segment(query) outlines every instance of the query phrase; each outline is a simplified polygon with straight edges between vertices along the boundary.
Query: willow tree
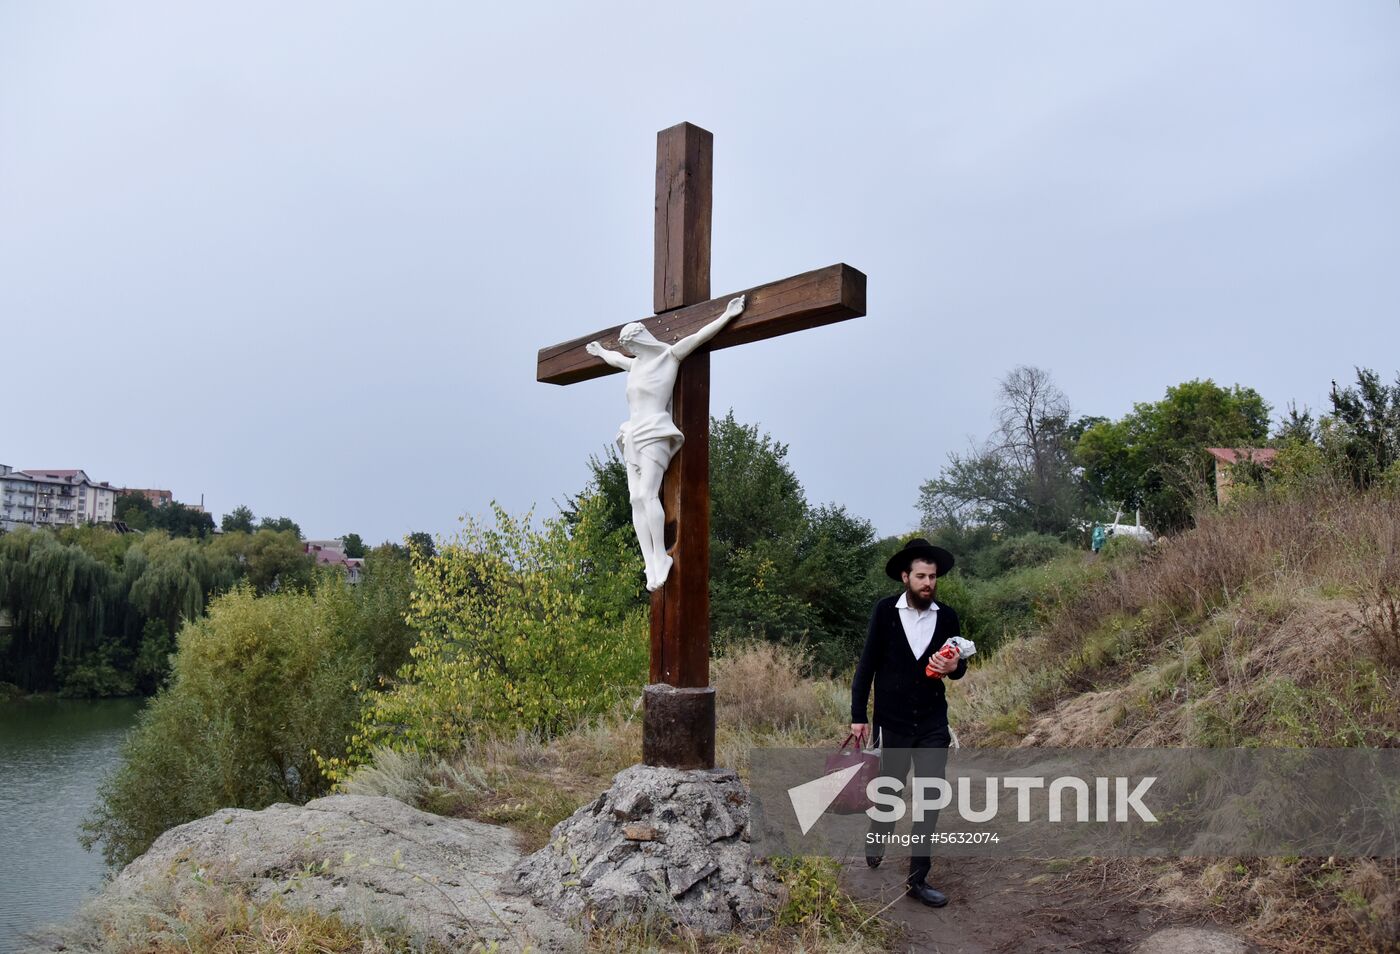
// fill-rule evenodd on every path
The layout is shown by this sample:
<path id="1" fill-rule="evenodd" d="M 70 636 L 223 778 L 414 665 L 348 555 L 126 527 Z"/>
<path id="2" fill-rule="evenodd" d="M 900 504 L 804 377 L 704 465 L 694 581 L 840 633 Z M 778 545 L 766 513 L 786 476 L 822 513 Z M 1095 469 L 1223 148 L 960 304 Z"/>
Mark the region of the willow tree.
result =
<path id="1" fill-rule="evenodd" d="M 162 621 L 171 635 L 178 632 L 182 624 L 202 617 L 209 600 L 218 593 L 231 588 L 235 580 L 234 562 L 226 553 L 215 551 L 193 539 L 169 537 L 161 533 L 150 533 L 126 552 L 123 568 L 127 597 L 133 611 L 141 618 Z"/>
<path id="2" fill-rule="evenodd" d="M 0 606 L 10 615 L 13 628 L 9 644 L 5 648 L 0 676 L 32 691 L 51 689 L 56 686 L 56 667 L 75 662 L 97 645 L 108 623 L 118 591 L 116 575 L 111 568 L 76 545 L 64 545 L 48 532 L 21 529 L 0 537 Z"/>

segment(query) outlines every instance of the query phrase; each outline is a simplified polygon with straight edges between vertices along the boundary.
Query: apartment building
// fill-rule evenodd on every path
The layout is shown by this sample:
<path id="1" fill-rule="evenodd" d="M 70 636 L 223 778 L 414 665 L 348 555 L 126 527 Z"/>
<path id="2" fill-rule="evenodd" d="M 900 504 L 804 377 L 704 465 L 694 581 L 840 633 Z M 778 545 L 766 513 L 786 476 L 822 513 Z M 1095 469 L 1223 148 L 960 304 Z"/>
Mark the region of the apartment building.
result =
<path id="1" fill-rule="evenodd" d="M 56 527 L 86 523 L 105 523 L 113 520 L 116 489 L 106 482 L 96 483 L 82 470 L 30 470 L 16 471 L 6 465 L 0 465 L 0 528 L 8 530 L 23 526 L 36 527 Z"/>
<path id="2" fill-rule="evenodd" d="M 164 489 L 138 488 L 117 488 L 117 494 L 139 495 L 144 497 L 156 508 L 170 505 L 174 502 L 172 491 Z"/>

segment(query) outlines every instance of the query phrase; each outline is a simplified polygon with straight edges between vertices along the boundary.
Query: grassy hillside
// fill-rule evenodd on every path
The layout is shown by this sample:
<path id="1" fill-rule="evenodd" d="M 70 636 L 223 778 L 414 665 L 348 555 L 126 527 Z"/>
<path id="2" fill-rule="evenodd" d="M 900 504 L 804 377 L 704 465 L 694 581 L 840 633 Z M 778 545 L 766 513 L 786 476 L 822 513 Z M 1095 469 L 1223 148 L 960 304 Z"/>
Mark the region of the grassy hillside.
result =
<path id="1" fill-rule="evenodd" d="M 1025 746 L 1216 746 L 1393 747 L 1400 743 L 1400 501 L 1389 494 L 1259 497 L 1201 519 L 1195 529 L 1150 548 L 1128 549 L 1091 564 L 1075 556 L 1039 570 L 1040 587 L 1026 586 L 1022 605 L 1033 606 L 1028 636 L 1011 640 L 970 672 L 952 698 L 951 718 L 965 744 Z M 1093 865 L 1093 881 L 1187 916 L 1231 922 L 1274 950 L 1400 950 L 1400 867 L 1395 860 L 1253 859 L 1189 859 L 1175 862 L 1123 860 Z M 1060 585 L 1078 579 L 1077 591 Z"/>
<path id="2" fill-rule="evenodd" d="M 966 742 L 985 745 L 1392 746 L 1400 742 L 1400 500 L 1374 493 L 1363 496 L 1260 499 L 1202 518 L 1195 529 L 1150 548 L 1124 549 L 1086 569 L 1082 557 L 1067 557 L 1068 568 L 1041 567 L 1042 585 L 1030 587 L 1037 607 L 1031 635 L 1009 641 L 971 672 L 952 699 L 952 718 Z"/>

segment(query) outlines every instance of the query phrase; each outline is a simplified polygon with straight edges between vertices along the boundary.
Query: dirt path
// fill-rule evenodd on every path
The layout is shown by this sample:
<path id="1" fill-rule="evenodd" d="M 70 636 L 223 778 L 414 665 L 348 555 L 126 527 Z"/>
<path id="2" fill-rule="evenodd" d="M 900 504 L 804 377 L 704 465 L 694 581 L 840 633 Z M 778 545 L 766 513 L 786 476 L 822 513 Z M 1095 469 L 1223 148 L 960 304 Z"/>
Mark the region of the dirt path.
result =
<path id="1" fill-rule="evenodd" d="M 891 950 L 949 954 L 1036 954 L 1065 951 L 1113 954 L 1130 951 L 1137 942 L 1170 923 L 1154 910 L 1087 886 L 1040 861 L 972 859 L 936 859 L 928 881 L 951 898 L 948 906 L 936 910 L 902 897 L 907 860 L 891 857 L 878 869 L 870 869 L 861 861 L 845 864 L 841 883 L 851 895 L 880 907 L 893 902 L 881 917 L 904 926 L 903 935 Z"/>

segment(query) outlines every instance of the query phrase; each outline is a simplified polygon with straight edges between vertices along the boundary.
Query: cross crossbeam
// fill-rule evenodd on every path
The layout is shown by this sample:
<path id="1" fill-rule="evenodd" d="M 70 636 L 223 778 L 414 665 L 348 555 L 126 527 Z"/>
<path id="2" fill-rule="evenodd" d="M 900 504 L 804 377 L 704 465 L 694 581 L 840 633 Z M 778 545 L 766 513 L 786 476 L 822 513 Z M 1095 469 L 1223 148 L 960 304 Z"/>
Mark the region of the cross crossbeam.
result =
<path id="1" fill-rule="evenodd" d="M 724 310 L 727 301 L 741 294 L 748 295 L 744 312 L 726 326 L 707 346 L 710 352 L 862 316 L 866 308 L 866 275 L 846 264 L 837 264 L 746 290 L 742 290 L 640 320 L 660 341 L 671 343 L 694 332 Z M 619 350 L 618 334 L 625 323 L 538 350 L 537 381 L 564 386 L 618 372 L 616 368 L 583 351 L 586 344 L 597 339 L 606 349 Z"/>

